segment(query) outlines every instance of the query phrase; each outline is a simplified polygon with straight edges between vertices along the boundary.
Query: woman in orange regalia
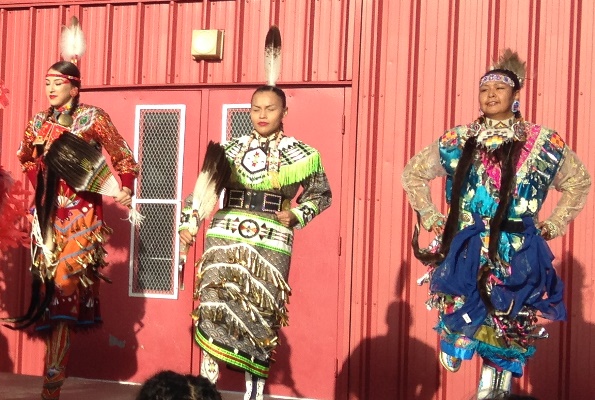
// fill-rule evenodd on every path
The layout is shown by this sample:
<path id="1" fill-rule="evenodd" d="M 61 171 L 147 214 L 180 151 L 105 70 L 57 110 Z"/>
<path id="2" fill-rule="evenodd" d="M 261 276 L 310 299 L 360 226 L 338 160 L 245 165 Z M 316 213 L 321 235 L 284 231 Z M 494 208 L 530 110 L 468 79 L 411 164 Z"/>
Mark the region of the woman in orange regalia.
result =
<path id="1" fill-rule="evenodd" d="M 54 170 L 45 161 L 45 157 L 57 138 L 64 134 L 73 134 L 100 150 L 104 148 L 109 155 L 113 166 L 119 175 L 122 185 L 118 194 L 114 196 L 116 203 L 130 207 L 134 181 L 138 169 L 131 150 L 114 126 L 106 112 L 97 107 L 79 103 L 79 90 L 82 82 L 79 68 L 72 62 L 62 61 L 50 66 L 45 79 L 46 95 L 51 107 L 36 114 L 29 123 L 17 154 L 23 169 L 35 187 L 35 211 L 33 215 L 32 247 L 33 279 L 32 303 L 25 317 L 13 319 L 17 328 L 24 328 L 36 322 L 36 331 L 46 333 L 47 348 L 42 399 L 58 399 L 64 379 L 69 353 L 70 330 L 78 328 L 90 328 L 101 322 L 98 293 L 100 279 L 108 280 L 99 272 L 106 264 L 103 244 L 110 230 L 103 221 L 102 198 L 100 194 L 87 191 L 76 191 Z M 62 54 L 65 59 L 77 60 L 81 54 L 65 53 L 64 47 Z M 79 29 L 77 24 L 71 29 Z"/>

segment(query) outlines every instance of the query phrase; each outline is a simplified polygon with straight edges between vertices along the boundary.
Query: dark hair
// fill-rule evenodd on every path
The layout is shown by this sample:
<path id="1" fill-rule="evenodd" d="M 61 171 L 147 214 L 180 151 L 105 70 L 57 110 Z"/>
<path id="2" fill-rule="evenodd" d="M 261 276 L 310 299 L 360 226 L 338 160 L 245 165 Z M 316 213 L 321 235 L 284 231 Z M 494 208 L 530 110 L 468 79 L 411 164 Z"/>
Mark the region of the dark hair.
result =
<path id="1" fill-rule="evenodd" d="M 166 370 L 158 373 L 147 380 L 143 385 L 140 390 L 136 400 L 222 400 L 221 394 L 216 389 L 214 385 L 206 378 L 202 376 L 187 375 L 183 375 L 170 370 Z"/>
<path id="2" fill-rule="evenodd" d="M 70 62 L 66 61 L 59 61 L 50 66 L 47 71 L 54 70 L 62 73 L 60 74 L 69 75 L 80 79 L 77 80 L 70 80 L 71 84 L 76 87 L 80 89 L 81 87 L 81 80 L 80 82 L 81 75 L 80 71 L 76 65 Z"/>
<path id="3" fill-rule="evenodd" d="M 262 86 L 258 87 L 253 94 L 252 96 L 253 98 L 256 93 L 265 92 L 272 92 L 274 93 L 281 99 L 283 108 L 286 108 L 286 96 L 283 90 L 275 86 L 265 85 Z"/>
<path id="4" fill-rule="evenodd" d="M 475 159 L 474 155 L 478 147 L 476 136 L 471 136 L 465 143 L 454 174 L 451 192 L 450 210 L 445 225 L 439 252 L 435 254 L 421 252 L 415 234 L 413 242 L 414 253 L 417 258 L 426 263 L 438 263 L 444 260 L 450 249 L 451 243 L 459 228 L 460 206 L 460 201 L 465 180 Z M 515 184 L 516 168 L 525 141 L 513 141 L 503 145 L 493 153 L 494 160 L 501 162 L 501 185 L 499 193 L 499 202 L 494 216 L 490 221 L 490 234 L 488 256 L 492 261 L 496 260 L 499 241 L 501 230 L 500 226 L 506 218 Z M 481 293 L 483 301 L 487 302 L 485 295 Z M 485 279 L 487 275 L 483 274 L 479 279 Z M 490 309 L 490 304 L 486 304 Z"/>
<path id="5" fill-rule="evenodd" d="M 538 400 L 537 398 L 530 396 L 511 394 L 510 394 L 506 391 L 494 390 L 486 397 L 483 399 L 488 400 Z"/>

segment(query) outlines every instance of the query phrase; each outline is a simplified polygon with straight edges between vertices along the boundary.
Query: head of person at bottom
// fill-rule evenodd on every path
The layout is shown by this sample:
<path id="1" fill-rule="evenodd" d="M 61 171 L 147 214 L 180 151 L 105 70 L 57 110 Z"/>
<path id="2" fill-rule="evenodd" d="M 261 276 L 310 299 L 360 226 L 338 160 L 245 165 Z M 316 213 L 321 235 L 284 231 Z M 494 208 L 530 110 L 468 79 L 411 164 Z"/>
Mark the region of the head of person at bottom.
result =
<path id="1" fill-rule="evenodd" d="M 262 137 L 268 137 L 275 134 L 283 129 L 283 119 L 287 114 L 288 110 L 286 102 L 286 96 L 284 92 L 276 86 L 265 86 L 258 87 L 252 95 L 250 117 L 255 131 Z"/>
<path id="2" fill-rule="evenodd" d="M 81 76 L 80 71 L 75 64 L 65 61 L 61 61 L 52 65 L 48 70 L 46 74 L 45 85 L 46 96 L 51 106 L 56 109 L 70 106 L 74 103 L 78 103 L 79 96 L 79 92 L 81 85 Z"/>
<path id="3" fill-rule="evenodd" d="M 201 376 L 187 375 L 180 374 L 170 370 L 159 372 L 147 380 L 142 386 L 135 400 L 222 400 L 221 394 L 217 390 L 213 384 L 206 378 Z"/>
<path id="4" fill-rule="evenodd" d="M 512 394 L 507 391 L 494 390 L 486 396 L 488 397 L 482 397 L 483 400 L 539 400 L 536 398 L 531 396 L 525 395 Z M 473 400 L 475 400 L 477 397 L 474 396 Z"/>

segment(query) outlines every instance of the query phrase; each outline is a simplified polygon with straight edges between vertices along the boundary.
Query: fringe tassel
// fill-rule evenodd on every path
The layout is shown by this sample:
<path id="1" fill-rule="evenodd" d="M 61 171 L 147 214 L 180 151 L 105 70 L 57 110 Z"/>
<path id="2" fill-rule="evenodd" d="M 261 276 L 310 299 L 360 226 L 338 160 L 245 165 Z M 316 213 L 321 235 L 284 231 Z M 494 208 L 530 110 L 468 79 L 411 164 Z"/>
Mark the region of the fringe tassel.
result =
<path id="1" fill-rule="evenodd" d="M 207 302 L 201 304 L 198 308 L 193 311 L 192 316 L 195 321 L 206 319 L 226 326 L 230 335 L 237 337 L 246 337 L 253 345 L 263 349 L 269 358 L 278 343 L 278 337 L 275 331 L 265 324 L 262 326 L 266 328 L 267 334 L 267 338 L 263 339 L 259 339 L 254 335 L 237 314 L 234 313 L 226 303 L 215 303 Z"/>
<path id="2" fill-rule="evenodd" d="M 136 226 L 141 226 L 146 217 L 139 213 L 136 209 L 130 208 L 129 210 L 129 214 L 127 220 Z"/>
<path id="3" fill-rule="evenodd" d="M 267 190 L 275 188 L 276 183 L 280 187 L 289 185 L 300 182 L 315 173 L 324 171 L 319 153 L 316 152 L 290 165 L 283 165 L 273 178 L 269 172 L 259 183 L 254 184 L 252 181 L 253 177 L 245 176 L 236 172 L 232 175 L 232 179 L 250 188 L 258 190 Z"/>

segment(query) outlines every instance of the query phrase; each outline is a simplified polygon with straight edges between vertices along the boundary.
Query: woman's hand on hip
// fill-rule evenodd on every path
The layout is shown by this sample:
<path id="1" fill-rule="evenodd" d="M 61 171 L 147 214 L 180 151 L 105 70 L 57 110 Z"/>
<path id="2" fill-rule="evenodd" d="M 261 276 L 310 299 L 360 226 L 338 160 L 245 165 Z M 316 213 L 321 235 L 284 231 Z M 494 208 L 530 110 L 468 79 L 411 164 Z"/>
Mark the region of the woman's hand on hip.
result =
<path id="1" fill-rule="evenodd" d="M 280 211 L 275 213 L 279 222 L 286 227 L 290 228 L 291 227 L 295 226 L 298 222 L 297 217 L 290 211 Z"/>

